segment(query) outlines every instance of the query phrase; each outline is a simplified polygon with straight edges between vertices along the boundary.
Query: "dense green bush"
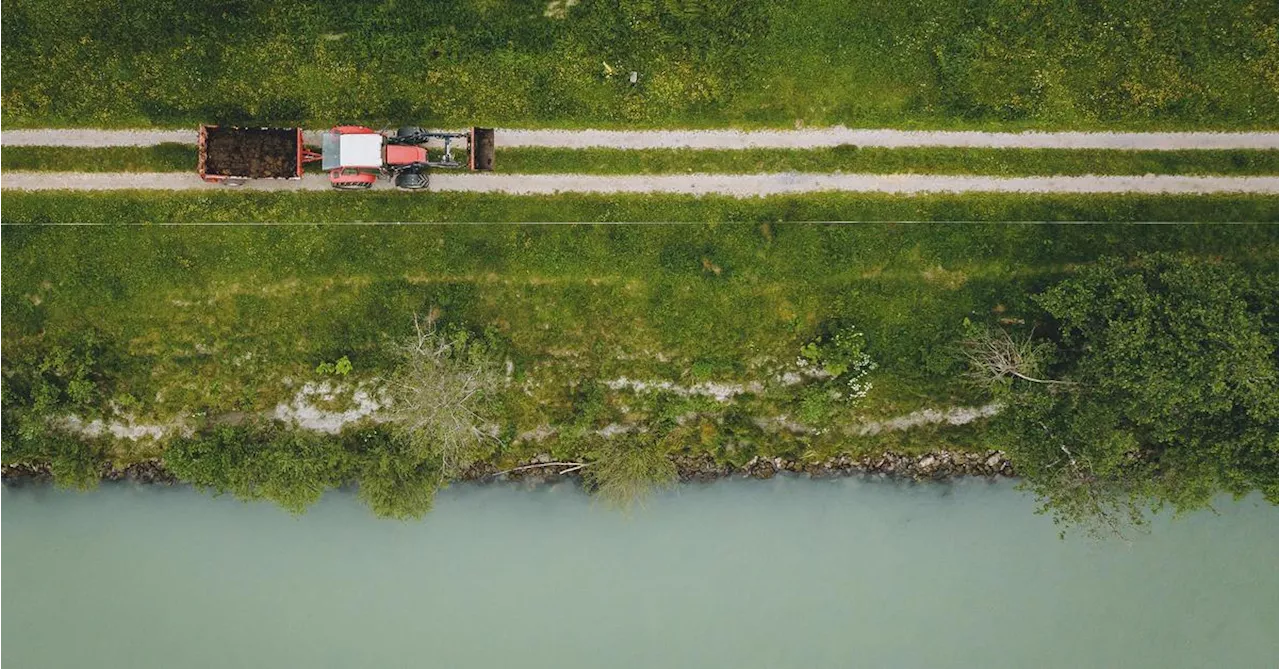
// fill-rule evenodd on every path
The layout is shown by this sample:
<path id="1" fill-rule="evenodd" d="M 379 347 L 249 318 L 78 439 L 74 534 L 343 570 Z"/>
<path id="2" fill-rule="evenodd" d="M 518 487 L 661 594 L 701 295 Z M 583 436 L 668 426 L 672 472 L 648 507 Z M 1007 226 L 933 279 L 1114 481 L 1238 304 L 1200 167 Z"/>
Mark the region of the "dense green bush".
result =
<path id="1" fill-rule="evenodd" d="M 210 427 L 190 437 L 176 439 L 163 454 L 165 467 L 178 478 L 216 493 L 230 493 L 244 500 L 267 499 L 297 514 L 319 500 L 325 491 L 352 482 L 358 483 L 360 497 L 377 516 L 403 519 L 420 517 L 430 509 L 435 492 L 443 483 L 438 458 L 420 456 L 405 442 L 383 428 L 355 428 L 336 436 L 301 430 L 275 422 L 252 422 L 241 425 Z"/>
<path id="2" fill-rule="evenodd" d="M 324 492 L 352 478 L 356 462 L 339 440 L 315 433 L 287 428 L 277 423 L 251 423 L 246 425 L 217 427 L 189 438 L 179 438 L 165 450 L 164 459 L 166 468 L 183 480 L 218 493 L 231 493 L 242 499 L 269 499 L 297 514 L 320 499 Z"/>
<path id="3" fill-rule="evenodd" d="M 363 430 L 349 435 L 345 442 L 356 455 L 356 475 L 359 496 L 378 517 L 401 519 L 420 518 L 432 508 L 435 492 L 446 483 L 439 460 L 435 458 L 421 458 L 404 442 L 385 429 Z"/>
<path id="4" fill-rule="evenodd" d="M 5 463 L 47 463 L 56 481 L 62 485 L 85 488 L 97 485 L 110 447 L 104 439 L 75 436 L 67 419 L 74 417 L 85 420 L 101 416 L 108 401 L 113 399 L 113 390 L 124 365 L 118 353 L 101 333 L 85 328 L 5 346 L 0 403 L 3 427 L 0 431 L 0 453 Z"/>

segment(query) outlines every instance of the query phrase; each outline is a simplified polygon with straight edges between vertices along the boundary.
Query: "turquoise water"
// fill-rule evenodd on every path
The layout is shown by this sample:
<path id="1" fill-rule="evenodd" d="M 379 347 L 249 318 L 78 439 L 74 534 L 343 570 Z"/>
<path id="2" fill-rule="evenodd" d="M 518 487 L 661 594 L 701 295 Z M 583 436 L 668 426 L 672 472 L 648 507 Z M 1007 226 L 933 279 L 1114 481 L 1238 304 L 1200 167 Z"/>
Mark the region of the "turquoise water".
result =
<path id="1" fill-rule="evenodd" d="M 827 482 L 777 479 L 682 487 L 627 517 L 596 506 L 569 484 L 526 491 L 513 486 L 459 486 L 442 495 L 430 517 L 416 524 L 373 520 L 350 494 L 332 494 L 308 514 L 297 519 L 272 506 L 204 496 L 183 488 L 108 486 L 86 495 L 35 486 L 3 490 L 2 659 L 5 667 L 984 667 L 1274 667 L 1277 653 L 1277 509 L 1259 500 L 1220 503 L 1218 512 L 1157 521 L 1151 533 L 1122 542 L 1060 541 L 1050 520 L 1033 514 L 1034 502 L 1008 485 L 972 481 L 946 485 L 906 485 L 853 479 Z"/>

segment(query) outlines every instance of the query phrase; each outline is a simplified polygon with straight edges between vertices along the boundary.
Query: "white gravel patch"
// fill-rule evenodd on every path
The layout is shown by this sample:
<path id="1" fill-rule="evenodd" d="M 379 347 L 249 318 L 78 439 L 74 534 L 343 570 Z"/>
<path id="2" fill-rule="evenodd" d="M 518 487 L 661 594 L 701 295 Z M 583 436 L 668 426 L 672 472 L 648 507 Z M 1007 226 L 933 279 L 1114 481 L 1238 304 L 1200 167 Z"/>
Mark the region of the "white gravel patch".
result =
<path id="1" fill-rule="evenodd" d="M 861 436 L 871 436 L 883 432 L 900 431 L 928 424 L 946 423 L 952 425 L 963 425 L 979 419 L 996 415 L 1003 408 L 1001 404 L 994 403 L 976 407 L 961 407 L 942 410 L 936 409 L 924 409 L 899 417 L 882 421 L 864 423 L 853 428 L 852 433 Z"/>
<path id="2" fill-rule="evenodd" d="M 61 420 L 62 426 L 71 431 L 93 438 L 108 434 L 117 439 L 136 441 L 146 438 L 159 439 L 174 433 L 189 433 L 189 429 L 177 420 L 166 424 L 138 424 L 130 420 L 121 421 L 117 420 L 107 421 L 96 419 L 87 423 L 77 415 L 70 415 Z"/>
<path id="3" fill-rule="evenodd" d="M 608 387 L 613 390 L 629 389 L 635 392 L 649 392 L 658 391 L 667 392 L 687 397 L 692 395 L 709 396 L 720 402 L 726 402 L 738 395 L 746 393 L 758 393 L 763 391 L 763 386 L 757 382 L 742 384 L 707 382 L 695 384 L 691 386 L 680 386 L 668 381 L 649 381 L 633 380 L 626 377 L 616 379 L 605 382 Z"/>
<path id="4" fill-rule="evenodd" d="M 352 395 L 352 401 L 356 404 L 355 408 L 340 412 L 321 409 L 312 403 L 312 398 L 331 399 L 343 389 L 330 387 L 327 383 L 306 383 L 295 395 L 290 403 L 277 405 L 273 417 L 278 420 L 296 425 L 305 429 L 337 435 L 347 425 L 373 417 L 382 406 L 366 389 L 356 389 Z"/>
<path id="5" fill-rule="evenodd" d="M 660 149 L 667 148 L 734 149 L 760 148 L 801 149 L 849 145 L 892 148 L 907 147 L 1029 148 L 1164 150 L 1201 149 L 1274 149 L 1280 146 L 1280 134 L 1261 132 L 1037 132 L 911 131 L 887 129 L 854 129 L 838 126 L 796 130 L 555 130 L 497 129 L 495 135 L 498 147 L 616 148 L 621 149 Z M 196 143 L 198 130 L 107 130 L 81 128 L 12 130 L 0 133 L 0 146 L 69 146 L 80 147 L 147 146 L 165 143 Z M 306 132 L 308 142 L 318 143 L 319 131 Z"/>
<path id="6" fill-rule="evenodd" d="M 605 438 L 612 438 L 616 436 L 629 433 L 638 430 L 636 426 L 611 423 L 596 431 L 596 434 Z"/>
<path id="7" fill-rule="evenodd" d="M 823 192 L 877 192 L 903 194 L 981 192 L 1020 193 L 1170 193 L 1203 194 L 1228 192 L 1274 194 L 1280 192 L 1275 176 L 1174 176 L 1170 175 L 1002 177 L 967 175 L 768 173 L 762 174 L 614 175 L 548 174 L 432 174 L 430 190 L 404 193 L 429 195 L 431 191 L 549 195 L 560 193 L 661 193 L 744 197 Z M 3 175 L 0 186 L 8 190 L 212 190 L 236 188 L 202 181 L 193 173 L 109 173 L 11 172 Z M 238 189 L 275 191 L 330 190 L 326 175 L 310 175 L 298 180 L 250 180 Z M 390 183 L 379 182 L 378 189 L 391 189 Z"/>

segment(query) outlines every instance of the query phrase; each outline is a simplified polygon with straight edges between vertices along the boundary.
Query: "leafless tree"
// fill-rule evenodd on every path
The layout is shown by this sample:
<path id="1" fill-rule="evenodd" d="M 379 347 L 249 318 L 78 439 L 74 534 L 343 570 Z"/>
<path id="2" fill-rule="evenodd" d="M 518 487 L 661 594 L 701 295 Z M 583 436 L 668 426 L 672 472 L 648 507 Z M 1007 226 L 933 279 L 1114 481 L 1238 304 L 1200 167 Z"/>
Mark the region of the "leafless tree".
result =
<path id="1" fill-rule="evenodd" d="M 436 329 L 434 319 L 429 318 L 424 322 L 414 315 L 415 335 L 394 347 L 402 362 L 388 381 L 387 387 L 390 403 L 387 413 L 394 428 L 403 434 L 422 456 L 439 454 L 445 474 L 454 474 L 472 463 L 487 441 L 497 441 L 489 429 L 488 411 L 503 380 L 496 360 L 469 347 L 465 338 L 448 336 Z"/>
<path id="2" fill-rule="evenodd" d="M 969 367 L 968 378 L 980 385 L 987 387 L 1003 386 L 1015 378 L 1035 383 L 1057 385 L 1072 385 L 1071 382 L 1039 378 L 1035 377 L 1049 350 L 1048 344 L 1035 342 L 1030 334 L 1024 340 L 1016 340 L 1003 328 L 986 329 L 962 343 L 963 355 Z"/>

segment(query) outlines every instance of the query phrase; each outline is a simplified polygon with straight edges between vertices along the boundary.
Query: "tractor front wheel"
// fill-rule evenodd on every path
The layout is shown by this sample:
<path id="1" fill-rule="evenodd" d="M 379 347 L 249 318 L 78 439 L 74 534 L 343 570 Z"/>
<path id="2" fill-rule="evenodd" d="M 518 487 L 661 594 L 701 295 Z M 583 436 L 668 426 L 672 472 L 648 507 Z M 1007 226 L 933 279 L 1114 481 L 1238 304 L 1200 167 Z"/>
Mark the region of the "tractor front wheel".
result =
<path id="1" fill-rule="evenodd" d="M 417 136 L 423 132 L 422 128 L 415 126 L 404 126 L 406 127 L 401 127 L 397 130 L 396 137 L 400 138 Z"/>
<path id="2" fill-rule="evenodd" d="M 335 189 L 344 190 L 366 190 L 371 188 L 373 184 L 370 182 L 349 182 L 347 183 L 332 183 L 332 185 Z"/>
<path id="3" fill-rule="evenodd" d="M 419 190 L 427 188 L 429 183 L 429 178 L 426 172 L 410 171 L 399 173 L 395 178 L 395 186 L 400 189 L 407 190 Z"/>

